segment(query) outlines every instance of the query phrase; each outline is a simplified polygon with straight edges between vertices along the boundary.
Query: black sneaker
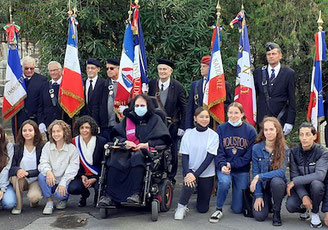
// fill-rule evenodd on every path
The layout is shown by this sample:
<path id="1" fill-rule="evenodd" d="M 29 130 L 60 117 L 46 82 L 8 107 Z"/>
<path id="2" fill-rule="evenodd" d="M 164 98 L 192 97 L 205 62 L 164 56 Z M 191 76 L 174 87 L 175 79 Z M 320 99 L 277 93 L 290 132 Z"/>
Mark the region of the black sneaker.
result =
<path id="1" fill-rule="evenodd" d="M 81 197 L 79 202 L 78 205 L 80 207 L 85 207 L 86 205 L 87 198 L 85 197 Z"/>
<path id="2" fill-rule="evenodd" d="M 280 211 L 274 211 L 273 214 L 272 225 L 275 226 L 281 226 L 282 224 L 280 213 Z"/>

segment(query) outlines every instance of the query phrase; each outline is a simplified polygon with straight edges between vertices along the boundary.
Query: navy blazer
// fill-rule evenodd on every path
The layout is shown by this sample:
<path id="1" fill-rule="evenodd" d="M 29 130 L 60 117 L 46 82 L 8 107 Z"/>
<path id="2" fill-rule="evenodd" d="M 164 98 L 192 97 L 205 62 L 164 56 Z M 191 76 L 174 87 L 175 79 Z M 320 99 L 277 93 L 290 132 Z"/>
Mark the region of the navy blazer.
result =
<path id="1" fill-rule="evenodd" d="M 104 156 L 104 146 L 107 142 L 108 141 L 104 138 L 100 136 L 96 136 L 96 143 L 95 148 L 93 154 L 93 166 L 94 166 L 100 170 L 101 170 L 101 161 L 103 160 Z M 76 178 L 79 178 L 86 173 L 84 168 L 80 162 L 80 167 L 78 172 Z M 100 171 L 99 174 L 90 176 L 89 178 L 99 178 L 100 174 Z"/>
<path id="2" fill-rule="evenodd" d="M 38 116 L 38 124 L 43 123 L 48 127 L 53 121 L 57 119 L 64 120 L 67 124 L 72 125 L 72 119 L 70 119 L 68 115 L 64 112 L 58 101 L 58 95 L 56 95 L 57 99 L 57 103 L 56 106 L 53 106 L 49 91 L 51 82 L 46 82 L 43 87 L 40 98 L 40 104 Z"/>
<path id="3" fill-rule="evenodd" d="M 17 128 L 19 129 L 21 125 L 25 120 L 30 119 L 34 120 L 36 123 L 38 120 L 38 112 L 40 105 L 40 96 L 44 85 L 47 81 L 47 79 L 45 76 L 35 73 L 34 74 L 30 79 L 29 82 L 27 89 L 27 96 L 24 101 L 24 108 L 20 110 L 17 114 Z M 15 117 L 13 117 L 12 122 L 12 126 L 14 130 L 14 125 Z"/>
<path id="4" fill-rule="evenodd" d="M 284 114 L 280 120 L 282 124 L 288 123 L 293 125 L 295 123 L 296 113 L 295 90 L 295 72 L 287 66 L 281 65 L 280 71 L 276 77 L 271 84 L 268 81 L 268 90 L 270 98 L 270 110 L 268 107 L 262 84 L 262 68 L 257 68 L 254 72 L 254 81 L 256 90 L 257 98 L 257 124 L 261 123 L 265 115 L 277 117 L 280 112 L 286 104 L 289 104 Z M 268 80 L 268 73 L 266 69 L 267 78 Z"/>
<path id="5" fill-rule="evenodd" d="M 203 95 L 204 97 L 203 88 L 203 80 L 204 78 L 199 79 L 201 80 L 194 81 L 191 83 L 189 95 L 188 102 L 186 110 L 185 127 L 185 129 L 192 128 L 194 127 L 194 119 L 193 119 L 195 111 L 198 107 L 202 107 L 203 105 Z M 225 81 L 226 93 L 226 101 L 224 102 L 225 112 L 232 101 L 231 92 L 231 87 L 229 82 Z M 211 117 L 211 122 L 210 126 L 212 126 L 213 120 Z"/>
<path id="6" fill-rule="evenodd" d="M 11 167 L 9 171 L 9 177 L 16 176 L 17 174 L 17 172 L 20 168 L 20 164 L 23 157 L 24 147 L 24 145 L 15 144 L 14 147 L 14 154 Z M 43 146 L 43 144 L 40 146 L 36 147 L 36 162 L 37 164 L 36 169 L 32 170 L 28 170 L 28 178 L 31 177 L 36 177 L 39 175 L 38 166 L 40 162 L 40 158 Z"/>
<path id="7" fill-rule="evenodd" d="M 172 118 L 176 117 L 176 124 L 174 125 L 176 130 L 178 129 L 176 128 L 185 129 L 185 124 L 186 102 L 186 96 L 185 91 L 182 84 L 176 80 L 171 77 L 170 82 L 168 94 L 166 102 L 164 106 L 167 116 L 171 117 Z M 148 95 L 151 96 L 155 96 L 158 88 L 158 80 L 154 79 L 149 82 L 149 90 Z M 170 133 L 172 137 L 173 138 L 176 134 L 175 130 L 171 131 L 171 127 L 170 129 Z"/>
<path id="8" fill-rule="evenodd" d="M 92 95 L 89 101 L 90 101 L 89 105 L 86 101 L 86 105 L 82 108 L 81 113 L 81 115 L 88 115 L 92 117 L 97 123 L 99 127 L 101 125 L 101 121 L 100 117 L 104 115 L 102 114 L 100 114 L 100 107 L 104 96 L 105 96 L 103 92 L 104 90 L 104 86 L 105 80 L 99 76 L 94 87 Z M 84 81 L 84 95 L 86 99 L 86 78 Z"/>

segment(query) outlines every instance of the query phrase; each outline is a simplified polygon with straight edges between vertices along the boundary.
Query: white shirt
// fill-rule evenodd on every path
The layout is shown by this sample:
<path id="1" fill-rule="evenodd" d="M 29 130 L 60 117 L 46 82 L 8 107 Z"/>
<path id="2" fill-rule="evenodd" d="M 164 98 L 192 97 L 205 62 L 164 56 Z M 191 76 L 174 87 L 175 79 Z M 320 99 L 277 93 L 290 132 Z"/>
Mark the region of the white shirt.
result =
<path id="1" fill-rule="evenodd" d="M 20 168 L 21 168 L 26 171 L 33 170 L 37 169 L 37 163 L 36 150 L 35 146 L 31 152 L 30 153 L 24 145 L 23 157 L 20 163 Z M 37 177 L 26 177 L 26 179 L 29 184 L 37 180 Z"/>
<path id="2" fill-rule="evenodd" d="M 272 69 L 274 69 L 275 77 L 277 77 L 279 73 L 281 66 L 280 62 L 275 68 L 272 68 L 269 64 L 268 67 L 268 74 L 270 78 L 272 71 Z"/>
<path id="3" fill-rule="evenodd" d="M 195 172 L 201 165 L 205 159 L 208 153 L 212 154 L 216 156 L 219 145 L 219 137 L 216 132 L 209 128 L 206 131 L 202 132 L 197 131 L 195 127 L 192 129 L 187 129 L 182 138 L 179 153 L 189 155 L 189 168 Z M 210 164 L 202 173 L 199 177 L 210 177 L 216 175 L 214 159 Z"/>
<path id="4" fill-rule="evenodd" d="M 62 77 L 61 77 L 56 81 L 52 79 L 50 80 L 51 84 L 56 83 L 59 85 L 60 85 L 62 81 Z"/>
<path id="5" fill-rule="evenodd" d="M 93 154 L 95 149 L 96 141 L 96 136 L 92 136 L 88 144 L 85 143 L 82 137 L 80 137 L 80 142 L 83 155 L 86 161 L 91 165 L 93 165 Z"/>
<path id="6" fill-rule="evenodd" d="M 92 79 L 89 79 L 89 77 L 86 81 L 86 87 L 85 85 L 86 89 L 86 100 L 88 103 L 88 92 L 90 84 L 90 80 L 92 80 L 92 87 L 93 91 L 95 89 L 95 85 L 97 81 L 98 77 L 98 75 Z"/>
<path id="7" fill-rule="evenodd" d="M 170 77 L 166 82 L 162 82 L 160 78 L 159 80 L 158 83 L 159 90 L 161 90 L 162 89 L 162 85 L 163 83 L 163 90 L 165 90 L 169 87 L 170 83 Z"/>

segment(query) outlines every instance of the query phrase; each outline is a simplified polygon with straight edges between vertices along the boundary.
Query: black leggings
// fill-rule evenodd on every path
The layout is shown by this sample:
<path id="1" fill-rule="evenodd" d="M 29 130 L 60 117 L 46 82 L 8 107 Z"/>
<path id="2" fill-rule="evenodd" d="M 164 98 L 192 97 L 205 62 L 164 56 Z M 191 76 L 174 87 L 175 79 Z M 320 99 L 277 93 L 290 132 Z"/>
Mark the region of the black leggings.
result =
<path id="1" fill-rule="evenodd" d="M 210 177 L 200 178 L 197 179 L 198 186 L 197 184 L 197 210 L 201 213 L 205 213 L 208 211 L 209 207 L 210 198 L 212 193 L 214 181 L 214 176 Z M 187 205 L 192 194 L 193 194 L 194 188 L 186 187 L 188 186 L 183 185 L 183 186 L 180 197 L 179 203 L 183 205 Z"/>

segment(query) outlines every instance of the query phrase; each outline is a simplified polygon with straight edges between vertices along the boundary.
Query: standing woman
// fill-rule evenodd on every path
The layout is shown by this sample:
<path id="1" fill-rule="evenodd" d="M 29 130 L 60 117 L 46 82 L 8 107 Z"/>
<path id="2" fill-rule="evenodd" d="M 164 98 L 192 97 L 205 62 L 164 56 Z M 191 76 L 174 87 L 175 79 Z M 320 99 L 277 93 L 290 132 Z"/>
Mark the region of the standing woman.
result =
<path id="1" fill-rule="evenodd" d="M 232 183 L 232 199 L 231 208 L 234 213 L 238 214 L 242 212 L 242 204 L 243 199 L 242 190 L 247 188 L 249 185 L 249 176 L 250 164 L 252 156 L 252 148 L 257 134 L 255 128 L 248 123 L 244 121 L 244 110 L 241 104 L 237 102 L 234 102 L 228 106 L 228 121 L 218 127 L 217 131 L 220 141 L 218 153 L 215 159 L 218 179 L 217 202 L 217 209 L 208 220 L 213 223 L 217 222 L 222 218 L 223 214 L 222 210 L 227 196 Z"/>
<path id="2" fill-rule="evenodd" d="M 10 184 L 8 176 L 9 176 L 9 170 L 11 166 L 12 160 L 14 153 L 14 148 L 12 143 L 9 143 L 6 137 L 3 127 L 0 124 L 0 199 L 2 206 L 3 209 L 11 209 L 15 207 L 16 203 L 16 199 L 15 192 L 13 188 Z"/>
<path id="3" fill-rule="evenodd" d="M 74 180 L 70 184 L 68 190 L 69 194 L 76 195 L 81 195 L 81 198 L 79 202 L 79 207 L 83 207 L 86 206 L 86 200 L 90 195 L 89 188 L 93 187 L 95 191 L 94 200 L 94 205 L 96 205 L 98 194 L 98 180 L 100 175 L 101 162 L 104 156 L 104 146 L 106 143 L 106 139 L 98 135 L 98 125 L 92 117 L 88 116 L 81 116 L 76 122 L 74 126 L 74 135 L 78 135 L 73 139 L 73 144 L 79 149 L 80 159 L 80 168 L 77 175 Z"/>
<path id="4" fill-rule="evenodd" d="M 208 127 L 210 120 L 209 112 L 202 107 L 198 107 L 195 111 L 194 118 L 195 128 L 191 129 L 187 129 L 181 141 L 180 152 L 182 155 L 182 160 L 184 183 L 175 215 L 175 220 L 182 220 L 186 214 L 188 202 L 192 194 L 194 189 L 197 189 L 197 210 L 201 213 L 206 213 L 209 208 L 209 204 L 214 182 L 215 170 L 214 158 L 217 154 L 219 143 L 219 137 L 217 133 Z"/>
<path id="5" fill-rule="evenodd" d="M 254 207 L 253 212 L 254 218 L 258 221 L 264 221 L 267 217 L 272 203 L 271 199 L 273 199 L 273 220 L 272 224 L 275 226 L 281 226 L 282 224 L 280 214 L 281 206 L 286 190 L 286 181 L 285 172 L 288 162 L 288 152 L 286 142 L 280 122 L 274 117 L 265 117 L 262 123 L 260 133 L 256 139 L 256 143 L 253 147 L 252 164 L 252 171 L 253 179 L 250 186 L 251 192 L 254 192 L 254 201 L 253 199 Z"/>
<path id="6" fill-rule="evenodd" d="M 52 197 L 53 193 L 60 201 L 56 206 L 57 209 L 65 209 L 68 198 L 68 194 L 67 190 L 70 182 L 74 179 L 79 169 L 79 155 L 78 150 L 72 143 L 71 130 L 68 124 L 61 120 L 55 120 L 48 126 L 49 142 L 47 142 L 43 148 L 38 168 L 40 172 L 38 177 L 40 186 L 42 190 L 43 196 L 48 200 L 42 213 L 48 215 L 53 213 L 53 204 Z"/>
<path id="7" fill-rule="evenodd" d="M 39 174 L 38 167 L 40 160 L 41 153 L 43 145 L 42 136 L 39 130 L 38 126 L 34 121 L 30 120 L 26 120 L 22 125 L 19 131 L 16 141 L 17 143 L 14 147 L 14 155 L 9 173 L 10 179 L 16 193 L 17 204 L 15 208 L 12 210 L 12 214 L 20 215 L 23 204 L 23 191 L 28 191 L 27 196 L 30 202 L 30 207 L 36 207 L 42 198 L 42 192 L 38 182 L 38 176 Z"/>

